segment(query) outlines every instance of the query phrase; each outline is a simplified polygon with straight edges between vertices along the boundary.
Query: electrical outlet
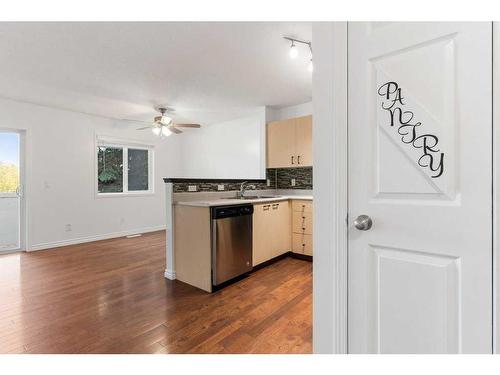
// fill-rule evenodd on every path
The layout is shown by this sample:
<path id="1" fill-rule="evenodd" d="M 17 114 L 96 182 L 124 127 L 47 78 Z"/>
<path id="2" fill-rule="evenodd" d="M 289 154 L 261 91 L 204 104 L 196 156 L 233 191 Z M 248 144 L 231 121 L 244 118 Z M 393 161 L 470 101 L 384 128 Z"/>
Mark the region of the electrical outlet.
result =
<path id="1" fill-rule="evenodd" d="M 266 182 L 266 183 L 269 188 L 271 184 L 270 179 L 267 179 Z"/>
<path id="2" fill-rule="evenodd" d="M 70 224 L 66 224 L 65 227 L 65 231 L 67 232 L 71 232 L 72 230 L 72 225 Z"/>
<path id="3" fill-rule="evenodd" d="M 196 192 L 197 190 L 197 186 L 195 185 L 188 185 L 188 192 Z"/>
<path id="4" fill-rule="evenodd" d="M 224 191 L 225 189 L 224 184 L 220 184 L 217 186 L 217 190 L 220 191 Z"/>
<path id="5" fill-rule="evenodd" d="M 291 186 L 296 186 L 296 180 L 297 179 L 293 178 L 291 180 Z"/>

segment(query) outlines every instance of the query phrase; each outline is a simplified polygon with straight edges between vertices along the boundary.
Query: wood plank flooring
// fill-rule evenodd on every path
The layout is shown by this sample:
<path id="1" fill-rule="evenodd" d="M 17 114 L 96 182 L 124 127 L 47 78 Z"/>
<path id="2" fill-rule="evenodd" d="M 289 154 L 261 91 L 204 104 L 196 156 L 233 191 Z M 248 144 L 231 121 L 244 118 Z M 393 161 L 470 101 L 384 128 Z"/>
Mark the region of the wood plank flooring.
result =
<path id="1" fill-rule="evenodd" d="M 0 353 L 312 353 L 312 263 L 300 260 L 287 258 L 258 271 L 248 277 L 213 294 L 209 294 L 178 281 L 170 281 L 164 278 L 165 258 L 165 233 L 161 231 L 130 239 L 122 238 L 70 246 L 53 250 L 0 255 Z"/>

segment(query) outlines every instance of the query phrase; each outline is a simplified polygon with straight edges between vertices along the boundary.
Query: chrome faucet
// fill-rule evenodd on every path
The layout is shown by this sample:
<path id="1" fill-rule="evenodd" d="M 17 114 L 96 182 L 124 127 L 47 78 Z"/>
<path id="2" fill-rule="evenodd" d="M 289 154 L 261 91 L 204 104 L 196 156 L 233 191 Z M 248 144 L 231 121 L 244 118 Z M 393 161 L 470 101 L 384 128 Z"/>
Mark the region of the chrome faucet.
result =
<path id="1" fill-rule="evenodd" d="M 237 197 L 238 199 L 242 199 L 244 198 L 244 194 L 247 189 L 254 189 L 256 188 L 255 185 L 247 185 L 249 181 L 245 181 L 241 183 L 239 192 L 237 192 Z"/>

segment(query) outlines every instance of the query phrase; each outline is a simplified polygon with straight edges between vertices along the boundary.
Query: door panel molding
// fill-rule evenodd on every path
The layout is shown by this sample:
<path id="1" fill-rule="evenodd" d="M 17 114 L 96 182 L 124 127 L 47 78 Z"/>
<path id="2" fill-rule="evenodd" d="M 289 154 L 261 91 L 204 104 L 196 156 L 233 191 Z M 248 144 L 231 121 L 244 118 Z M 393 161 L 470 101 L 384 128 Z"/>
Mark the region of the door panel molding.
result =
<path id="1" fill-rule="evenodd" d="M 374 298 L 369 315 L 373 316 L 373 323 L 377 339 L 373 344 L 375 353 L 427 353 L 431 346 L 435 352 L 448 353 L 454 353 L 461 352 L 461 300 L 460 296 L 461 262 L 459 257 L 408 249 L 369 244 L 371 259 L 368 272 L 372 273 L 372 285 Z M 414 340 L 410 346 L 404 346 L 402 338 L 409 335 L 417 337 L 423 341 Z M 399 276 L 411 280 L 411 288 L 403 288 L 397 281 Z M 430 308 L 426 314 L 416 313 L 418 307 L 424 304 Z M 399 326 L 397 330 L 384 328 L 395 325 Z M 430 301 L 434 301 L 438 308 L 434 310 Z M 448 295 L 446 299 L 439 299 L 442 294 Z"/>

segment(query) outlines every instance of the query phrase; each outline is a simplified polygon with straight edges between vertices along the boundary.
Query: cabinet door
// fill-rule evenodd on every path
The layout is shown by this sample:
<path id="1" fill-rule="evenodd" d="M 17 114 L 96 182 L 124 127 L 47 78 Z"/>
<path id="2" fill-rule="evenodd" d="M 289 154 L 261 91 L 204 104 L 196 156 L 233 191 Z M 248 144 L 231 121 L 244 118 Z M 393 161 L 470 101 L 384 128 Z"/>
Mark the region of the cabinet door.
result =
<path id="1" fill-rule="evenodd" d="M 293 211 L 309 213 L 313 213 L 313 203 L 312 201 L 300 200 L 294 200 L 293 199 L 292 204 Z"/>
<path id="2" fill-rule="evenodd" d="M 295 146 L 296 162 L 297 166 L 313 166 L 312 143 L 312 116 L 306 116 L 294 119 L 295 125 Z"/>
<path id="3" fill-rule="evenodd" d="M 254 204 L 253 225 L 253 232 L 252 236 L 253 240 L 253 267 L 272 258 L 273 256 L 273 245 L 272 241 L 273 237 L 273 231 L 272 233 L 273 226 L 271 212 L 271 204 Z"/>
<path id="4" fill-rule="evenodd" d="M 292 161 L 294 165 L 296 165 L 295 144 L 295 123 L 294 119 L 272 122 L 267 125 L 267 168 L 289 167 L 292 166 Z"/>
<path id="5" fill-rule="evenodd" d="M 314 256 L 313 255 L 313 239 L 312 235 L 309 235 L 305 234 L 304 236 L 303 234 L 304 246 L 304 255 Z"/>
<path id="6" fill-rule="evenodd" d="M 312 256 L 313 254 L 312 235 L 303 234 L 297 233 L 293 233 L 292 237 L 293 239 L 293 252 L 295 253 L 307 255 Z"/>
<path id="7" fill-rule="evenodd" d="M 294 233 L 312 234 L 313 230 L 313 214 L 310 212 L 302 212 L 294 211 L 292 215 L 292 229 Z"/>
<path id="8" fill-rule="evenodd" d="M 271 203 L 272 222 L 273 242 L 273 258 L 287 252 L 291 249 L 291 210 L 289 201 L 282 201 L 282 202 Z"/>

